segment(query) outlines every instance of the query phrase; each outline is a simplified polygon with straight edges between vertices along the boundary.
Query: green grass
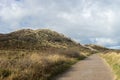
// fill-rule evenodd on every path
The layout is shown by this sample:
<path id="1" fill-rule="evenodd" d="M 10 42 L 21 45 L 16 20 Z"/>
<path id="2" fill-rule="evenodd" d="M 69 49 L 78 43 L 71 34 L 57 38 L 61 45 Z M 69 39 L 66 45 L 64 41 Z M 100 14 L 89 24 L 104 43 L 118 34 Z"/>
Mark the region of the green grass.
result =
<path id="1" fill-rule="evenodd" d="M 106 54 L 103 54 L 101 55 L 109 64 L 112 68 L 114 73 L 115 73 L 116 77 L 116 80 L 120 80 L 120 54 L 119 54 L 115 52 L 110 52 Z"/>

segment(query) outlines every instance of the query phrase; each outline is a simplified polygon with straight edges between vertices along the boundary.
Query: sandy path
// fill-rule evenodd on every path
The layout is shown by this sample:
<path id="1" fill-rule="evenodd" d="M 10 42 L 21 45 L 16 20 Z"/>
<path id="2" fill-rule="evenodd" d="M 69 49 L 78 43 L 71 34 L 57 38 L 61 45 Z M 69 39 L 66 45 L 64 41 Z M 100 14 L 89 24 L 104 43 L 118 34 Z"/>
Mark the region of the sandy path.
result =
<path id="1" fill-rule="evenodd" d="M 76 64 L 69 70 L 65 73 L 57 77 L 58 78 L 54 80 L 114 80 L 114 75 L 111 70 L 109 66 L 107 65 L 105 61 L 100 58 L 97 54 L 93 54 L 95 55 L 92 55 L 86 59 L 82 61 L 81 61 Z"/>

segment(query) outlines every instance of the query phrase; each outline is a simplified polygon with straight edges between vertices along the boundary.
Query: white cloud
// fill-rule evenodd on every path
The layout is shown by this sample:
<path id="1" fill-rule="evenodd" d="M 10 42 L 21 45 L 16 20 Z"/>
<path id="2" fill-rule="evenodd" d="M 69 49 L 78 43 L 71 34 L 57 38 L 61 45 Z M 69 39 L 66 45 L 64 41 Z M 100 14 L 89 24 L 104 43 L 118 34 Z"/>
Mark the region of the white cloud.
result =
<path id="1" fill-rule="evenodd" d="M 110 47 L 107 48 L 114 49 L 120 49 L 120 46 L 112 46 Z"/>
<path id="2" fill-rule="evenodd" d="M 93 38 L 92 37 L 91 42 L 99 45 L 114 45 L 118 43 L 116 40 L 108 38 Z"/>
<path id="3" fill-rule="evenodd" d="M 0 7 L 1 7 L 0 11 L 1 9 L 0 13 L 0 17 L 1 17 L 3 21 L 9 21 L 18 19 L 23 18 L 26 14 L 24 8 L 20 7 L 20 5 L 16 3 L 11 3 L 10 5 L 6 4 L 2 4 Z"/>
<path id="4" fill-rule="evenodd" d="M 114 1 L 112 0 L 0 0 L 0 32 L 4 32 L 4 31 L 8 32 L 8 29 L 12 30 L 16 29 L 25 28 L 46 28 L 46 27 L 60 32 L 65 34 L 73 38 L 78 41 L 82 42 L 83 43 L 91 43 L 91 38 L 95 40 L 95 43 L 105 45 L 105 46 L 109 44 L 110 45 L 119 45 L 120 41 L 119 43 L 120 36 L 119 38 L 120 32 L 119 34 L 120 26 L 119 28 L 120 25 L 119 20 L 120 22 L 119 0 Z"/>

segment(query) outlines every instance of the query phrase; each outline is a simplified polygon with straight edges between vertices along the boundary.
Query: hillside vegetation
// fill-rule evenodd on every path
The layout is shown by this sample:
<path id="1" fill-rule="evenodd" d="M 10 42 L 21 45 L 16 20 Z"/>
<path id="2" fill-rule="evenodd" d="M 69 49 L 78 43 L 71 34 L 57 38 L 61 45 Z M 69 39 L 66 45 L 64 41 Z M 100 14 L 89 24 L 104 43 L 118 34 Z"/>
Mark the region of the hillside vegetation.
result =
<path id="1" fill-rule="evenodd" d="M 107 48 L 99 45 L 89 44 L 88 44 L 84 46 L 87 46 L 85 47 L 91 48 L 97 51 L 98 52 L 103 52 L 111 50 Z"/>
<path id="2" fill-rule="evenodd" d="M 87 57 L 87 56 L 96 52 L 97 51 L 92 49 L 75 42 L 62 34 L 57 33 L 57 32 L 46 29 L 33 30 L 29 29 L 22 29 L 24 30 L 20 30 L 6 34 L 0 34 L 0 80 L 49 80 L 59 73 L 60 73 L 67 69 L 73 64 L 77 62 L 79 60 L 81 60 Z"/>
<path id="3" fill-rule="evenodd" d="M 56 49 L 63 49 L 74 48 L 78 49 L 83 52 L 88 53 L 95 51 L 91 49 L 78 43 L 77 43 L 71 39 L 67 37 L 62 34 L 60 34 L 54 31 L 52 31 L 48 29 L 40 29 L 36 30 L 26 29 L 22 29 L 24 30 L 20 30 L 13 32 L 12 32 L 8 34 L 1 34 L 0 37 L 0 49 L 19 50 L 19 49 L 22 50 L 20 49 L 25 50 L 43 50 L 47 51 L 45 50 Z"/>
<path id="4" fill-rule="evenodd" d="M 76 43 L 69 38 L 65 37 L 65 36 L 54 31 L 53 31 L 46 29 L 33 30 L 29 29 L 25 29 L 17 31 L 7 34 L 3 34 L 3 36 L 1 33 L 0 38 L 0 48 L 3 49 L 1 48 L 6 49 L 4 48 L 9 49 L 32 49 L 32 50 L 35 49 L 35 50 L 38 49 L 36 50 L 43 48 L 47 48 L 51 47 L 56 48 L 65 48 L 69 46 L 72 46 L 77 45 Z"/>

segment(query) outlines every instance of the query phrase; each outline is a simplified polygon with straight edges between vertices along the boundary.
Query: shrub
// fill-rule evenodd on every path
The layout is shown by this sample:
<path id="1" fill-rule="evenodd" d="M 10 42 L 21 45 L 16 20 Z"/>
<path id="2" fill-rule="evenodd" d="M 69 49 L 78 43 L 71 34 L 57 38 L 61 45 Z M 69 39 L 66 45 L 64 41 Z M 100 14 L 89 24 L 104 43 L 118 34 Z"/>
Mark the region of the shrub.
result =
<path id="1" fill-rule="evenodd" d="M 2 79 L 7 77 L 11 75 L 11 71 L 7 69 L 0 69 L 0 76 Z"/>
<path id="2" fill-rule="evenodd" d="M 72 58 L 83 59 L 87 57 L 82 53 L 78 52 L 80 51 L 71 50 L 67 50 L 61 53 L 61 54 L 66 56 L 67 57 Z"/>

